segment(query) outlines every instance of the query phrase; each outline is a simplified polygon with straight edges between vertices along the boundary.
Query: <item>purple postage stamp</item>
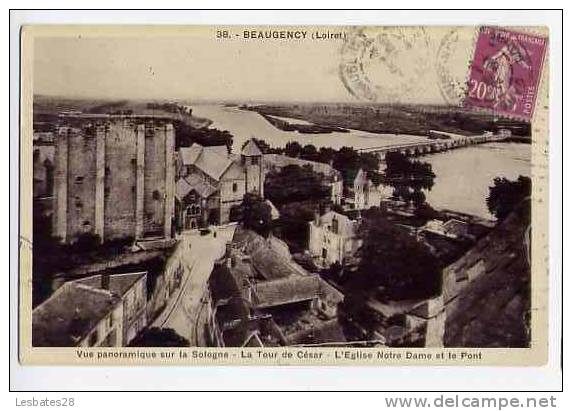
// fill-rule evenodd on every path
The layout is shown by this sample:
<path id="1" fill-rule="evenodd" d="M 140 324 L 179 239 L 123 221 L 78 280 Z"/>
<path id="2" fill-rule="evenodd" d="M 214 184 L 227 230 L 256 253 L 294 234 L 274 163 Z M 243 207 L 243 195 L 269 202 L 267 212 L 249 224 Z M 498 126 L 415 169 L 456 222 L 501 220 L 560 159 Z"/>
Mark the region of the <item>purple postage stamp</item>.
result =
<path id="1" fill-rule="evenodd" d="M 470 69 L 465 107 L 487 109 L 502 115 L 530 120 L 533 114 L 547 45 L 547 38 L 538 35 L 523 33 L 495 27 L 481 27 L 476 44 L 474 57 Z"/>

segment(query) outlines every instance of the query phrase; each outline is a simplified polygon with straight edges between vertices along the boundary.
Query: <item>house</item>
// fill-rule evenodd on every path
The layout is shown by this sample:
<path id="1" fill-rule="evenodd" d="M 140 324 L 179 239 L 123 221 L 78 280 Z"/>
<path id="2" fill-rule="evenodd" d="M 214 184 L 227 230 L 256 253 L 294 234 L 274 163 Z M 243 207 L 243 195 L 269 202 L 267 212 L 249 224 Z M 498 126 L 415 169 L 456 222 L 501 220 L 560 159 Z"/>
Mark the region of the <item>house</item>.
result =
<path id="1" fill-rule="evenodd" d="M 211 307 L 209 325 L 212 344 L 218 346 L 279 346 L 301 344 L 342 343 L 346 341 L 338 317 L 338 306 L 343 300 L 343 295 L 318 275 L 309 273 L 293 261 L 292 257 L 286 245 L 277 243 L 273 238 L 265 238 L 249 230 L 239 228 L 227 250 L 226 256 L 217 263 L 209 280 L 209 286 Z"/>
<path id="2" fill-rule="evenodd" d="M 455 239 L 468 239 L 475 240 L 474 236 L 470 232 L 470 228 L 469 224 L 463 221 L 455 219 L 450 219 L 444 223 L 443 221 L 434 219 L 427 222 L 421 229 L 423 231 L 429 232 L 450 238 Z"/>
<path id="3" fill-rule="evenodd" d="M 348 208 L 358 210 L 367 209 L 375 206 L 379 207 L 383 197 L 385 198 L 386 194 L 382 186 L 376 186 L 371 180 L 363 169 L 359 169 L 351 183 L 345 187 L 344 199 L 344 203 L 347 204 Z"/>
<path id="4" fill-rule="evenodd" d="M 344 264 L 353 259 L 361 243 L 357 236 L 357 228 L 359 223 L 342 214 L 333 211 L 329 211 L 323 215 L 315 218 L 309 225 L 309 241 L 308 248 L 310 253 L 318 264 L 328 266 L 336 262 Z"/>
<path id="5" fill-rule="evenodd" d="M 147 279 L 147 273 L 142 272 L 136 273 L 128 273 L 108 275 L 106 274 L 101 274 L 77 280 L 74 282 L 96 289 L 100 289 L 107 290 L 121 298 L 123 307 L 123 335 L 122 337 L 123 345 L 129 344 L 141 330 L 145 328 L 147 324 L 147 287 L 146 283 Z"/>
<path id="6" fill-rule="evenodd" d="M 94 347 L 100 346 L 113 347 L 126 346 L 146 325 L 146 272 L 111 275 L 103 274 L 64 283 L 52 296 L 34 309 L 32 315 L 32 346 L 57 347 L 67 347 L 71 346 Z"/>
<path id="7" fill-rule="evenodd" d="M 226 146 L 218 146 L 204 147 L 195 143 L 190 147 L 182 147 L 178 154 L 178 178 L 175 188 L 175 206 L 178 225 L 184 229 L 192 229 L 212 224 L 216 225 L 231 222 L 231 210 L 240 205 L 246 193 L 255 193 L 263 198 L 264 182 L 264 175 L 262 163 L 264 156 L 254 141 L 250 140 L 245 146 L 239 156 L 229 154 Z"/>

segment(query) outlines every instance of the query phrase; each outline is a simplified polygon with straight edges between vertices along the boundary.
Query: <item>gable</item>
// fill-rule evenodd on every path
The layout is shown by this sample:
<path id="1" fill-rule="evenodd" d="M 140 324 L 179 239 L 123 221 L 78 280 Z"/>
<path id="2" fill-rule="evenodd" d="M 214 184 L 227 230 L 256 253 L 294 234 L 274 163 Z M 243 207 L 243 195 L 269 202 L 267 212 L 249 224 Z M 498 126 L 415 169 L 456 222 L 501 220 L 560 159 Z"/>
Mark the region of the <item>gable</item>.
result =
<path id="1" fill-rule="evenodd" d="M 234 180 L 239 179 L 243 180 L 245 179 L 245 175 L 244 168 L 240 162 L 238 161 L 233 161 L 229 166 L 223 173 L 220 179 L 223 180 Z"/>

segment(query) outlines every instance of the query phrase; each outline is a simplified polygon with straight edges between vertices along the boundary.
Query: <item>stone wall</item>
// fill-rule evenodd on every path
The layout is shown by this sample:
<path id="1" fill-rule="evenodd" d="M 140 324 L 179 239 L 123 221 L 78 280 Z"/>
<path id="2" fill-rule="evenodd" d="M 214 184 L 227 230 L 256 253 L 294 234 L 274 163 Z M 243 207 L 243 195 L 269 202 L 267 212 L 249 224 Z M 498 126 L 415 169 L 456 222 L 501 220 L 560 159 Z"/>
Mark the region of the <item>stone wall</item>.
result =
<path id="1" fill-rule="evenodd" d="M 73 242 L 83 233 L 97 234 L 103 241 L 129 237 L 138 238 L 146 236 L 170 237 L 172 219 L 174 215 L 174 186 L 175 182 L 174 131 L 172 125 L 132 118 L 119 118 L 113 120 L 85 122 L 77 128 L 63 127 L 59 130 L 55 147 L 54 183 L 55 211 L 53 217 L 53 234 L 68 243 Z"/>
<path id="2" fill-rule="evenodd" d="M 108 240 L 130 236 L 134 237 L 136 222 L 135 218 L 137 181 L 137 140 L 136 125 L 125 120 L 108 125 L 105 130 L 105 134 L 104 207 L 104 238 Z"/>
<path id="3" fill-rule="evenodd" d="M 94 128 L 89 128 L 79 132 L 73 131 L 68 134 L 67 197 L 67 237 L 72 240 L 83 234 L 90 233 L 95 234 L 95 198 L 96 176 L 96 137 Z"/>

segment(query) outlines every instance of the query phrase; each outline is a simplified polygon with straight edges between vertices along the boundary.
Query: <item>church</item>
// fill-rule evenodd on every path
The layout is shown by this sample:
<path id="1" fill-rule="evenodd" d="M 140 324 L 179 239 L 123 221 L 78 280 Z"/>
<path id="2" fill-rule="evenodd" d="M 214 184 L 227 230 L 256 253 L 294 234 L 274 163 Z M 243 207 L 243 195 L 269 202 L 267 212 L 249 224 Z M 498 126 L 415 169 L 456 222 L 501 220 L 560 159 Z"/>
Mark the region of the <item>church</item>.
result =
<path id="1" fill-rule="evenodd" d="M 246 193 L 253 193 L 263 197 L 264 181 L 263 154 L 252 138 L 246 144 L 239 155 L 229 154 L 226 146 L 202 146 L 196 143 L 189 147 L 180 147 L 177 156 L 177 169 L 178 177 L 175 189 L 175 209 L 178 227 L 187 230 L 213 225 L 225 224 L 231 221 L 231 210 L 240 205 Z"/>

